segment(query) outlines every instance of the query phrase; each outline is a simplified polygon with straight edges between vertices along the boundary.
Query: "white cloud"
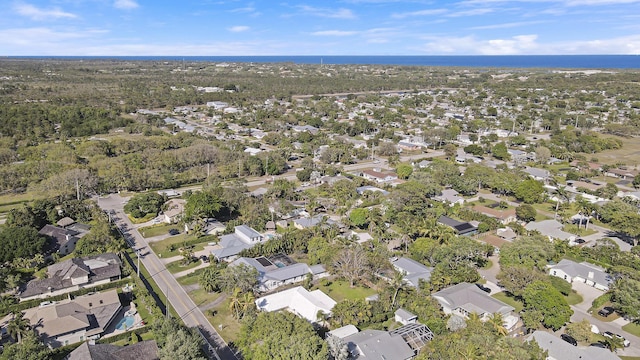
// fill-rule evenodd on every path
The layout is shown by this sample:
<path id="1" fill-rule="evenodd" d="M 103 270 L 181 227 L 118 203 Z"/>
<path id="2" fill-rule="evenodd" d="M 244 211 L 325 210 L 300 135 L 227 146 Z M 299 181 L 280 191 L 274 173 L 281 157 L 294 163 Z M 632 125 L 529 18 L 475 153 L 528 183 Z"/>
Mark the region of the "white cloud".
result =
<path id="1" fill-rule="evenodd" d="M 507 28 L 521 27 L 522 26 L 533 25 L 541 23 L 544 23 L 544 21 L 528 21 L 526 22 L 515 22 L 498 24 L 479 26 L 469 27 L 469 29 L 476 30 L 496 29 Z"/>
<path id="2" fill-rule="evenodd" d="M 449 10 L 445 9 L 425 9 L 427 10 L 422 10 L 410 12 L 396 13 L 392 14 L 391 16 L 392 18 L 401 19 L 409 17 L 427 16 L 438 15 L 446 13 Z"/>
<path id="3" fill-rule="evenodd" d="M 301 10 L 305 13 L 311 15 L 321 17 L 331 18 L 346 19 L 352 19 L 356 18 L 356 17 L 351 10 L 343 8 L 337 9 L 318 8 L 304 5 L 301 5 L 296 7 Z"/>
<path id="4" fill-rule="evenodd" d="M 311 33 L 311 35 L 318 36 L 339 36 L 337 37 L 344 36 L 351 36 L 359 33 L 355 31 L 351 31 L 331 30 L 327 30 L 325 31 L 319 31 Z"/>
<path id="5" fill-rule="evenodd" d="M 14 10 L 19 14 L 24 16 L 29 17 L 34 20 L 45 20 L 61 18 L 76 18 L 77 16 L 71 13 L 65 12 L 58 8 L 46 9 L 41 9 L 33 5 L 24 3 L 19 3 L 14 6 Z"/>
<path id="6" fill-rule="evenodd" d="M 138 8 L 139 4 L 134 0 L 115 0 L 113 7 L 126 10 Z"/>
<path id="7" fill-rule="evenodd" d="M 456 12 L 448 15 L 446 16 L 454 17 L 471 16 L 475 16 L 482 15 L 494 12 L 494 9 L 488 8 L 481 8 L 477 9 L 474 9 Z"/>
<path id="8" fill-rule="evenodd" d="M 227 29 L 227 30 L 231 32 L 235 32 L 235 33 L 248 31 L 251 28 L 247 26 L 234 26 Z"/>

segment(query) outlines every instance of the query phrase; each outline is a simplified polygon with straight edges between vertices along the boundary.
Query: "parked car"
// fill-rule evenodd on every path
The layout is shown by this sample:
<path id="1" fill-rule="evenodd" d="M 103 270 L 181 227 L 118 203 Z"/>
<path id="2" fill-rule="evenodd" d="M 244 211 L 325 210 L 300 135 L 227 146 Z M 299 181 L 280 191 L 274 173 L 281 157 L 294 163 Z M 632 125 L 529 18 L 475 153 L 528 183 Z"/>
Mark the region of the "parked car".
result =
<path id="1" fill-rule="evenodd" d="M 630 346 L 630 341 L 618 334 L 613 333 L 609 331 L 607 331 L 603 333 L 603 336 L 610 338 L 617 338 L 621 340 L 625 348 Z"/>
<path id="2" fill-rule="evenodd" d="M 611 307 L 607 306 L 598 311 L 598 313 L 600 316 L 607 317 L 612 314 L 613 314 L 615 310 Z"/>
<path id="3" fill-rule="evenodd" d="M 562 334 L 561 337 L 561 339 L 569 343 L 574 346 L 577 346 L 577 341 L 571 336 L 567 334 Z"/>
<path id="4" fill-rule="evenodd" d="M 177 235 L 179 234 L 179 230 L 174 228 L 170 229 L 169 228 L 168 234 L 174 236 L 172 235 Z"/>
<path id="5" fill-rule="evenodd" d="M 601 342 L 598 342 L 590 344 L 590 346 L 594 347 L 603 348 L 607 348 L 606 345 Z"/>
<path id="6" fill-rule="evenodd" d="M 587 241 L 583 240 L 585 239 L 579 238 L 576 240 L 575 239 L 575 243 L 578 244 L 583 244 Z"/>
<path id="7" fill-rule="evenodd" d="M 481 284 L 476 283 L 476 286 L 483 291 L 487 293 L 491 293 L 491 289 L 490 288 L 485 286 Z"/>

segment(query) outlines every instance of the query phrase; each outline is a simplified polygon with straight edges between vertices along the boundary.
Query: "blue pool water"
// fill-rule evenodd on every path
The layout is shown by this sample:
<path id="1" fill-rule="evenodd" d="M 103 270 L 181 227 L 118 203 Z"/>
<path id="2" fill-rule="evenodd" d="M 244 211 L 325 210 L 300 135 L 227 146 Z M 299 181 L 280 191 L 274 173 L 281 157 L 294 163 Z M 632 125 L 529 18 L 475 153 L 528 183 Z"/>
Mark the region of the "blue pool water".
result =
<path id="1" fill-rule="evenodd" d="M 129 329 L 134 325 L 135 319 L 133 316 L 127 316 L 120 320 L 116 326 L 116 329 L 121 330 Z"/>

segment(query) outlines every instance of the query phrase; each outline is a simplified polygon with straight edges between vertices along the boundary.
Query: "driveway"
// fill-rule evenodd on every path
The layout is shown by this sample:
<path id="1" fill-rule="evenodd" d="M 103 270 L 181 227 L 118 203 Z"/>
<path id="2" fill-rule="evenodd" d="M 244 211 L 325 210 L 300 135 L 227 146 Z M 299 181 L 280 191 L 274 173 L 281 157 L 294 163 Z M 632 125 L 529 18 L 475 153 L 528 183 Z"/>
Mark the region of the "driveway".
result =
<path id="1" fill-rule="evenodd" d="M 572 289 L 582 296 L 583 300 L 581 303 L 574 305 L 578 308 L 585 312 L 587 312 L 591 307 L 593 300 L 600 296 L 604 294 L 604 292 L 586 284 L 575 280 L 572 284 Z"/>

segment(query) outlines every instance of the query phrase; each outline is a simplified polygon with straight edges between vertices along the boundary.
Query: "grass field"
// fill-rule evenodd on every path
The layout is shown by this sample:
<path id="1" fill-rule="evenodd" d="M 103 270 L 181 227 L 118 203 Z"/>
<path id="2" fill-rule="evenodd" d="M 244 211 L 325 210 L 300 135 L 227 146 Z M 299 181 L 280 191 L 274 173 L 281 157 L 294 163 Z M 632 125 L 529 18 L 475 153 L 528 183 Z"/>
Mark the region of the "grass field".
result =
<path id="1" fill-rule="evenodd" d="M 190 269 L 191 269 L 200 265 L 201 261 L 198 259 L 199 260 L 191 261 L 188 265 L 184 266 L 183 264 L 183 260 L 180 260 L 172 262 L 166 265 L 167 270 L 173 274 Z"/>
<path id="2" fill-rule="evenodd" d="M 607 150 L 593 155 L 593 157 L 597 158 L 599 163 L 613 165 L 620 162 L 625 163 L 628 165 L 636 165 L 640 164 L 640 143 L 637 138 L 624 138 L 613 136 L 606 136 L 611 137 L 621 140 L 623 144 L 622 148 L 617 150 Z"/>
<path id="3" fill-rule="evenodd" d="M 333 281 L 327 286 L 320 284 L 314 287 L 314 289 L 319 289 L 332 298 L 337 302 L 339 302 L 345 299 L 349 299 L 353 300 L 366 298 L 366 297 L 374 294 L 377 292 L 374 290 L 369 288 L 358 286 L 351 288 L 348 282 L 344 281 Z"/>
<path id="4" fill-rule="evenodd" d="M 179 234 L 181 235 L 171 236 L 164 240 L 156 242 L 151 242 L 150 246 L 153 250 L 159 257 L 164 258 L 180 255 L 180 251 L 178 250 L 183 242 L 195 239 L 195 235 Z M 208 241 L 206 237 L 203 238 L 203 243 L 195 245 L 193 251 L 199 251 L 204 249 L 204 244 Z"/>
<path id="5" fill-rule="evenodd" d="M 510 296 L 508 296 L 505 292 L 502 292 L 491 295 L 492 297 L 505 303 L 515 308 L 515 312 L 520 312 L 524 307 L 523 303 Z"/>
<path id="6" fill-rule="evenodd" d="M 640 337 L 640 325 L 635 323 L 630 323 L 628 324 L 623 326 L 622 329 L 627 332 L 635 336 L 636 336 Z"/>
<path id="7" fill-rule="evenodd" d="M 583 300 L 582 296 L 579 295 L 579 294 L 572 290 L 570 294 L 564 298 L 566 299 L 568 304 L 571 305 L 575 305 L 581 303 Z"/>
<path id="8" fill-rule="evenodd" d="M 165 224 L 161 224 L 145 227 L 138 229 L 140 233 L 143 237 L 148 238 L 167 234 L 170 229 L 174 228 L 179 230 L 178 226 L 174 224 Z"/>
<path id="9" fill-rule="evenodd" d="M 229 300 L 227 299 L 216 307 L 214 316 L 211 311 L 205 311 L 205 315 L 221 336 L 226 342 L 232 342 L 236 340 L 240 333 L 241 324 L 232 316 L 229 306 Z"/>

